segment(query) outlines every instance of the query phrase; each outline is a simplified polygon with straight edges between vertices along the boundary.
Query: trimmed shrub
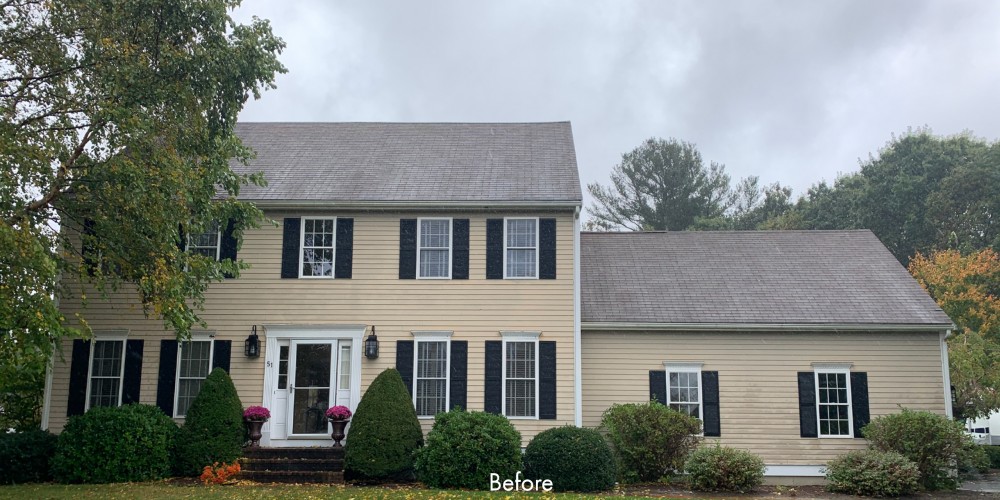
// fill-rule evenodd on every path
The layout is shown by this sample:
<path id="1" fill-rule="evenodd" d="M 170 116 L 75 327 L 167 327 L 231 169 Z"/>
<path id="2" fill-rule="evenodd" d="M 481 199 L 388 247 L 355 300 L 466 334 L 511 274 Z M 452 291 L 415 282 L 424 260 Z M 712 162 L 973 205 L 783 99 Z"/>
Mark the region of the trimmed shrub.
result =
<path id="1" fill-rule="evenodd" d="M 535 436 L 528 445 L 523 456 L 525 476 L 530 479 L 552 479 L 554 491 L 568 491 L 591 492 L 608 490 L 614 486 L 616 476 L 615 463 L 611 450 L 601 434 L 596 430 L 569 426 L 547 429 Z"/>
<path id="2" fill-rule="evenodd" d="M 55 454 L 52 460 L 52 475 L 56 481 L 64 483 L 101 483 L 146 481 L 168 477 L 171 469 L 171 454 L 178 429 L 175 423 L 157 407 L 148 405 L 131 404 L 112 408 L 102 407 L 92 408 L 83 415 L 71 417 L 58 439 Z"/>
<path id="3" fill-rule="evenodd" d="M 216 463 L 231 463 L 242 456 L 242 446 L 245 441 L 245 426 L 243 422 L 243 407 L 229 374 L 221 368 L 215 368 L 204 381 L 197 396 L 191 404 L 185 417 L 185 424 L 181 427 L 178 437 L 175 471 L 180 476 L 197 476 L 202 473 L 204 467 Z"/>
<path id="4" fill-rule="evenodd" d="M 958 461 L 958 470 L 961 478 L 966 478 L 975 477 L 980 474 L 989 472 L 990 466 L 990 457 L 988 456 L 984 446 L 977 445 L 969 436 L 959 454 Z"/>
<path id="5" fill-rule="evenodd" d="M 36 429 L 24 432 L 0 434 L 0 484 L 16 484 L 48 481 L 51 479 L 50 466 L 56 449 L 57 437 L 49 432 Z"/>
<path id="6" fill-rule="evenodd" d="M 907 495 L 919 489 L 920 472 L 916 464 L 901 454 L 895 452 L 870 449 L 850 452 L 835 459 L 828 463 L 826 470 L 827 487 L 830 491 L 857 495 L 877 497 L 893 497 Z"/>
<path id="7" fill-rule="evenodd" d="M 994 445 L 986 445 L 988 446 L 983 446 L 984 450 L 989 458 L 990 463 L 990 467 L 995 469 L 1000 468 L 1000 446 Z"/>
<path id="8" fill-rule="evenodd" d="M 656 481 L 668 473 L 681 470 L 688 455 L 698 447 L 700 442 L 701 423 L 698 419 L 671 409 L 655 401 L 642 404 L 615 404 L 603 413 L 601 427 L 606 433 L 617 461 L 619 476 L 622 482 Z"/>
<path id="9" fill-rule="evenodd" d="M 904 409 L 901 413 L 874 418 L 863 430 L 864 436 L 869 441 L 872 448 L 884 451 L 893 451 L 901 454 L 916 464 L 920 472 L 920 482 L 922 487 L 930 491 L 956 488 L 957 480 L 951 473 L 968 438 L 961 423 L 953 421 L 944 416 L 924 411 L 915 411 Z"/>
<path id="10" fill-rule="evenodd" d="M 505 416 L 482 412 L 468 412 L 456 409 L 436 416 L 432 430 L 428 433 L 426 446 L 417 452 L 416 469 L 419 480 L 431 487 L 448 488 L 489 489 L 489 473 L 497 473 L 502 478 L 513 478 L 522 465 L 521 436 Z"/>
<path id="11" fill-rule="evenodd" d="M 715 447 L 703 447 L 694 451 L 685 463 L 684 470 L 688 473 L 691 488 L 700 491 L 727 491 L 744 493 L 752 491 L 763 483 L 765 468 L 763 460 L 758 456 L 746 450 L 719 446 L 717 442 Z"/>
<path id="12" fill-rule="evenodd" d="M 410 396 L 398 372 L 390 368 L 378 375 L 362 396 L 352 421 L 345 447 L 344 474 L 346 480 L 365 482 L 391 481 L 408 481 L 414 478 L 414 454 L 423 443 L 423 434 Z"/>

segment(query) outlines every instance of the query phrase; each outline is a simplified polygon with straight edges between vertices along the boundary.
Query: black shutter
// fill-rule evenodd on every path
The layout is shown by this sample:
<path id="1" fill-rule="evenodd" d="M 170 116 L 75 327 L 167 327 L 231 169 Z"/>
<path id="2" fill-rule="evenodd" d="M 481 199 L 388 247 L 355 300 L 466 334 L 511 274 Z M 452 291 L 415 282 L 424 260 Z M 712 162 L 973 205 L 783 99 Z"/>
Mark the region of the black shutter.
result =
<path id="1" fill-rule="evenodd" d="M 502 414 L 502 370 L 503 358 L 502 341 L 485 341 L 485 348 L 484 406 L 484 411 L 496 414 Z"/>
<path id="2" fill-rule="evenodd" d="M 557 396 L 556 385 L 556 341 L 539 341 L 539 399 L 538 403 L 539 413 L 539 419 L 556 419 Z"/>
<path id="3" fill-rule="evenodd" d="M 222 231 L 220 245 L 220 261 L 230 260 L 235 264 L 237 260 L 237 250 L 238 242 L 233 233 L 234 233 L 235 224 L 233 220 L 229 220 L 224 230 Z M 231 273 L 225 273 L 224 278 L 234 278 L 235 276 Z"/>
<path id="4" fill-rule="evenodd" d="M 396 368 L 400 375 L 409 393 L 412 397 L 414 391 L 413 384 L 413 369 L 414 341 L 396 340 Z"/>
<path id="5" fill-rule="evenodd" d="M 352 278 L 353 248 L 353 238 L 354 218 L 338 218 L 336 226 L 336 237 L 335 278 L 339 278 L 348 279 Z"/>
<path id="6" fill-rule="evenodd" d="M 813 372 L 798 372 L 798 389 L 800 421 L 800 436 L 806 438 L 814 438 L 818 437 L 818 428 L 816 404 L 816 395 L 815 378 Z"/>
<path id="7" fill-rule="evenodd" d="M 658 402 L 665 405 L 667 404 L 666 379 L 666 370 L 649 370 L 649 386 L 650 400 Z"/>
<path id="8" fill-rule="evenodd" d="M 556 219 L 552 218 L 544 218 L 539 220 L 539 279 L 556 279 Z"/>
<path id="9" fill-rule="evenodd" d="M 301 218 L 284 218 L 282 253 L 281 278 L 298 278 L 300 273 L 299 268 L 300 240 Z"/>
<path id="10" fill-rule="evenodd" d="M 228 373 L 230 372 L 231 348 L 232 340 L 215 340 L 214 343 L 213 350 L 212 369 L 221 368 Z"/>
<path id="11" fill-rule="evenodd" d="M 83 221 L 82 233 L 81 237 L 82 239 L 81 252 L 86 271 L 89 276 L 94 276 L 98 263 L 98 252 L 94 244 L 95 222 L 88 218 Z"/>
<path id="12" fill-rule="evenodd" d="M 467 410 L 467 365 L 468 341 L 451 341 L 450 346 L 450 386 L 449 390 L 450 406 L 447 411 L 457 407 Z"/>
<path id="13" fill-rule="evenodd" d="M 165 339 L 160 341 L 160 351 L 157 387 L 156 405 L 170 417 L 174 417 L 174 400 L 175 380 L 177 361 L 178 344 L 177 340 L 169 340 Z"/>
<path id="14" fill-rule="evenodd" d="M 178 224 L 178 237 L 177 246 L 180 252 L 186 252 L 187 248 L 187 238 L 186 233 L 184 229 L 183 224 Z"/>
<path id="15" fill-rule="evenodd" d="M 468 279 L 469 275 L 469 219 L 453 219 L 452 224 L 453 239 L 452 246 L 452 271 L 451 275 L 452 279 Z"/>
<path id="16" fill-rule="evenodd" d="M 503 227 L 504 223 L 504 219 L 487 219 L 486 224 L 486 279 L 503 279 L 504 275 L 503 264 L 503 256 L 504 244 L 503 237 L 504 231 Z"/>
<path id="17" fill-rule="evenodd" d="M 142 359 L 143 349 L 143 340 L 133 339 L 125 341 L 123 390 L 122 397 L 122 404 L 139 403 L 140 390 L 141 384 Z"/>
<path id="18" fill-rule="evenodd" d="M 417 228 L 417 219 L 400 219 L 400 226 L 399 251 L 399 279 L 416 279 Z"/>
<path id="19" fill-rule="evenodd" d="M 74 339 L 73 343 L 72 358 L 71 362 L 69 391 L 67 411 L 67 416 L 81 415 L 84 413 L 86 404 L 86 391 L 90 356 L 91 342 L 78 339 Z"/>
<path id="20" fill-rule="evenodd" d="M 717 371 L 704 371 L 702 372 L 703 424 L 704 436 L 709 437 L 721 437 L 719 394 L 719 383 Z"/>
<path id="21" fill-rule="evenodd" d="M 852 397 L 853 429 L 855 438 L 864 438 L 862 428 L 869 423 L 870 419 L 869 407 L 868 384 L 867 372 L 850 372 L 850 380 Z"/>

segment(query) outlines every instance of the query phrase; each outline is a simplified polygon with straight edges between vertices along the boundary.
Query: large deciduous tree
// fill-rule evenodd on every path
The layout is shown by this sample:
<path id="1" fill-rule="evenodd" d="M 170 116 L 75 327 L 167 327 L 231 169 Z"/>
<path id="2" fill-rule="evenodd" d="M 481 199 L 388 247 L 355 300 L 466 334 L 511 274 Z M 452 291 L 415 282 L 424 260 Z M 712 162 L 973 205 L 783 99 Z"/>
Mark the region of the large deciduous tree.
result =
<path id="1" fill-rule="evenodd" d="M 969 418 L 981 417 L 1000 409 L 1000 256 L 990 248 L 963 256 L 958 250 L 939 251 L 926 256 L 918 253 L 910 262 L 909 270 L 951 318 L 957 327 L 948 341 L 951 379 L 955 392 L 955 411 L 958 416 Z"/>
<path id="2" fill-rule="evenodd" d="M 219 262 L 184 252 L 181 235 L 199 233 L 216 221 L 229 221 L 236 237 L 262 217 L 254 206 L 235 200 L 242 184 L 264 182 L 259 176 L 233 173 L 229 161 L 247 159 L 251 153 L 232 132 L 238 115 L 248 98 L 272 86 L 276 73 L 285 71 L 276 58 L 284 46 L 263 19 L 238 25 L 228 15 L 240 2 L 233 0 L 56 0 L 8 0 L 0 3 L 0 235 L 0 391 L 5 392 L 23 371 L 41 372 L 57 339 L 89 334 L 85 318 L 64 318 L 56 300 L 69 292 L 63 284 L 79 280 L 102 293 L 126 285 L 136 290 L 146 313 L 163 319 L 165 326 L 183 337 L 200 321 L 196 315 L 208 283 L 242 267 L 238 262 Z M 86 247 L 87 259 L 78 258 Z"/>

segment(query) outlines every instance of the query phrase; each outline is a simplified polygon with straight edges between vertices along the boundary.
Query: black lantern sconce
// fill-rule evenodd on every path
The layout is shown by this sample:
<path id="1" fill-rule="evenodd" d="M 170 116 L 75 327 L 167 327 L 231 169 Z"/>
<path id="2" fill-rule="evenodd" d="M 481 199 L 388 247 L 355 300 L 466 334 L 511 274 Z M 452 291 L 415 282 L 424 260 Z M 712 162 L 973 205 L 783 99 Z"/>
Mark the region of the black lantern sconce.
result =
<path id="1" fill-rule="evenodd" d="M 373 324 L 371 334 L 366 338 L 364 348 L 365 356 L 370 359 L 374 359 L 378 358 L 379 346 L 378 339 L 375 332 L 375 327 Z"/>
<path id="2" fill-rule="evenodd" d="M 260 345 L 259 338 L 257 334 L 257 326 L 253 324 L 251 334 L 247 338 L 245 342 L 245 356 L 248 358 L 257 358 L 260 354 Z"/>

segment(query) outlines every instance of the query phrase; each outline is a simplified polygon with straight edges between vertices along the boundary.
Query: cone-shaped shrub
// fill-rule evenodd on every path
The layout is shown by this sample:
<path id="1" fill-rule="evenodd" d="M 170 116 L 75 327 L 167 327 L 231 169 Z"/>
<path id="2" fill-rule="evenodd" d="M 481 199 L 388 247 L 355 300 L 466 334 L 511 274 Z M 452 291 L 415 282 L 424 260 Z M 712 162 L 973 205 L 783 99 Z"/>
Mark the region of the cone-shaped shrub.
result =
<path id="1" fill-rule="evenodd" d="M 345 480 L 367 482 L 390 481 L 406 481 L 414 479 L 414 453 L 423 443 L 422 431 L 409 394 L 397 370 L 387 369 L 377 376 L 363 395 L 352 420 L 345 446 L 344 472 Z"/>
<path id="2" fill-rule="evenodd" d="M 552 480 L 554 491 L 567 491 L 594 492 L 607 490 L 613 487 L 616 479 L 615 461 L 610 448 L 601 434 L 593 429 L 564 426 L 543 431 L 534 437 L 526 448 L 523 459 L 526 477 L 530 479 Z"/>
<path id="3" fill-rule="evenodd" d="M 186 414 L 185 423 L 181 428 L 178 437 L 175 468 L 178 475 L 193 476 L 200 474 L 205 466 L 218 462 L 230 463 L 241 456 L 244 440 L 243 407 L 229 374 L 221 368 L 215 368 L 203 382 L 198 395 L 192 403 Z"/>
<path id="4" fill-rule="evenodd" d="M 487 490 L 490 486 L 490 474 L 495 473 L 504 479 L 514 478 L 522 463 L 520 444 L 521 436 L 508 419 L 502 415 L 480 412 L 466 412 L 457 409 L 436 415 L 434 425 L 427 438 L 427 445 L 418 452 L 416 465 L 419 480 L 429 486 L 437 488 L 466 488 Z"/>

